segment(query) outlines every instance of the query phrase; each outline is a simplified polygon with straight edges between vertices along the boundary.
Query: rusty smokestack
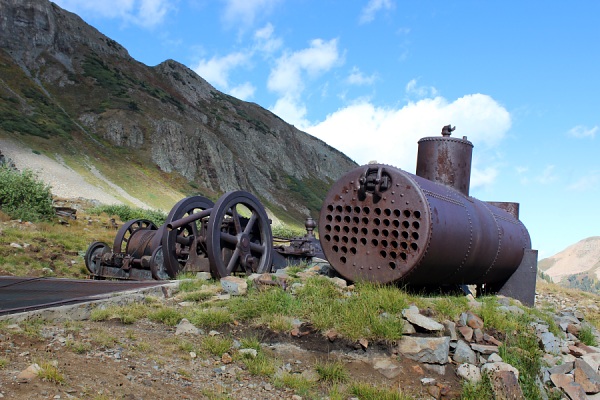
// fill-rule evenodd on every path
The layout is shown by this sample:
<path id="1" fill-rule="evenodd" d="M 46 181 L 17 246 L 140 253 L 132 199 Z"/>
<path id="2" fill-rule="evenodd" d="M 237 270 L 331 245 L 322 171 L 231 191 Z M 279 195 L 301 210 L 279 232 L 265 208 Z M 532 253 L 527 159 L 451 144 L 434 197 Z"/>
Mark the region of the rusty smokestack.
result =
<path id="1" fill-rule="evenodd" d="M 431 181 L 436 182 L 459 191 L 459 192 L 469 197 L 472 153 L 473 145 L 464 135 L 463 139 L 452 138 L 451 133 L 456 129 L 450 125 L 442 127 L 442 137 L 426 137 L 419 140 L 417 158 L 416 175 Z"/>

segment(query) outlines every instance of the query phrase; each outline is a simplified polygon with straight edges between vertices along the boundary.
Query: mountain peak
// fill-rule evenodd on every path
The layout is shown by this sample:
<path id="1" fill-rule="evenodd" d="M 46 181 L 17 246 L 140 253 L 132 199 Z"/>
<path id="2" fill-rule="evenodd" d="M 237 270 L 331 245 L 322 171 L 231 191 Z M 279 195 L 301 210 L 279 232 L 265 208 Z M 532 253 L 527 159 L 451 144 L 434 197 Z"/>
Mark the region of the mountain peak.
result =
<path id="1" fill-rule="evenodd" d="M 180 198 L 193 193 L 215 198 L 225 191 L 245 189 L 259 196 L 274 212 L 301 223 L 307 215 L 316 216 L 330 184 L 356 165 L 352 160 L 323 142 L 295 128 L 255 103 L 246 102 L 220 92 L 189 68 L 174 60 L 167 60 L 152 68 L 132 59 L 125 48 L 87 24 L 79 17 L 46 0 L 0 0 L 0 135 L 16 140 L 80 172 L 91 182 L 103 178 L 99 184 L 109 193 L 117 187 L 153 207 L 168 209 Z M 127 203 L 127 197 L 116 191 L 115 196 Z"/>

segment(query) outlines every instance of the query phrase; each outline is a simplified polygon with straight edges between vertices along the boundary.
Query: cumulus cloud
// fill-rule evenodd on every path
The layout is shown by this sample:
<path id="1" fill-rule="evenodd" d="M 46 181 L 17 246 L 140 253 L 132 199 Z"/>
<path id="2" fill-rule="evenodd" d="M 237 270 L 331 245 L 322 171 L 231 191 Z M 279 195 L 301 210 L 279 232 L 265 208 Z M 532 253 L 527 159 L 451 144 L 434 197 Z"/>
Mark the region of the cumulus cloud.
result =
<path id="1" fill-rule="evenodd" d="M 287 122 L 301 129 L 309 125 L 309 121 L 306 119 L 307 109 L 305 105 L 295 96 L 283 96 L 277 100 L 275 104 L 271 109 L 272 112 L 283 119 Z"/>
<path id="2" fill-rule="evenodd" d="M 197 66 L 193 68 L 194 71 L 210 83 L 218 87 L 222 90 L 229 90 L 229 75 L 231 70 L 245 64 L 249 61 L 250 54 L 242 52 L 236 52 L 220 57 L 215 56 L 208 60 L 203 59 L 199 61 Z"/>
<path id="3" fill-rule="evenodd" d="M 242 26 L 245 27 L 253 25 L 258 15 L 263 16 L 268 15 L 281 0 L 223 0 L 225 4 L 224 16 L 223 17 L 226 23 L 230 25 Z"/>
<path id="4" fill-rule="evenodd" d="M 458 126 L 454 136 L 466 136 L 482 150 L 490 149 L 504 138 L 511 125 L 511 118 L 508 111 L 489 96 L 481 94 L 470 94 L 450 102 L 442 97 L 429 98 L 409 103 L 399 108 L 377 107 L 368 101 L 364 100 L 339 110 L 327 116 L 325 120 L 306 129 L 307 132 L 323 140 L 346 154 L 360 164 L 365 164 L 371 160 L 393 165 L 411 172 L 415 170 L 418 139 L 427 136 L 439 136 L 443 126 L 449 124 Z M 474 185 L 490 183 L 499 173 L 494 167 L 487 167 L 474 172 Z"/>
<path id="5" fill-rule="evenodd" d="M 586 127 L 586 126 L 579 125 L 574 127 L 568 131 L 568 135 L 577 138 L 595 138 L 596 133 L 597 133 L 599 129 L 598 125 L 591 128 Z"/>
<path id="6" fill-rule="evenodd" d="M 252 98 L 256 90 L 255 86 L 248 82 L 242 84 L 232 88 L 229 92 L 230 95 L 239 99 L 246 101 Z"/>
<path id="7" fill-rule="evenodd" d="M 279 95 L 279 99 L 271 110 L 288 122 L 303 128 L 307 124 L 305 119 L 306 109 L 300 98 L 304 88 L 304 80 L 316 78 L 341 63 L 342 58 L 338 49 L 337 38 L 327 41 L 320 39 L 315 39 L 310 42 L 309 47 L 291 53 L 287 52 L 277 59 L 274 67 L 270 72 L 267 83 L 267 88 Z"/>
<path id="8" fill-rule="evenodd" d="M 78 14 L 84 14 L 89 13 L 99 17 L 108 18 L 118 18 L 130 23 L 145 27 L 153 27 L 158 25 L 163 22 L 167 14 L 173 7 L 172 2 L 168 0 L 114 0 L 92 1 L 66 0 L 55 0 L 55 3 L 64 8 Z"/>
<path id="9" fill-rule="evenodd" d="M 362 73 L 358 67 L 353 67 L 347 79 L 347 83 L 354 85 L 370 85 L 374 83 L 376 79 L 376 75 L 372 74 L 373 75 L 366 75 Z"/>
<path id="10" fill-rule="evenodd" d="M 283 44 L 282 40 L 274 35 L 274 28 L 272 24 L 269 23 L 262 28 L 256 31 L 254 35 L 255 45 L 256 49 L 265 53 L 269 54 L 273 53 L 281 48 Z"/>
<path id="11" fill-rule="evenodd" d="M 470 189 L 476 188 L 489 185 L 493 183 L 498 176 L 499 172 L 498 168 L 494 166 L 489 166 L 482 169 L 475 163 L 472 167 L 470 183 Z"/>
<path id="12" fill-rule="evenodd" d="M 359 23 L 363 24 L 371 22 L 375 19 L 375 15 L 382 10 L 389 10 L 393 9 L 394 5 L 393 0 L 370 0 L 367 5 L 363 8 L 359 17 Z"/>

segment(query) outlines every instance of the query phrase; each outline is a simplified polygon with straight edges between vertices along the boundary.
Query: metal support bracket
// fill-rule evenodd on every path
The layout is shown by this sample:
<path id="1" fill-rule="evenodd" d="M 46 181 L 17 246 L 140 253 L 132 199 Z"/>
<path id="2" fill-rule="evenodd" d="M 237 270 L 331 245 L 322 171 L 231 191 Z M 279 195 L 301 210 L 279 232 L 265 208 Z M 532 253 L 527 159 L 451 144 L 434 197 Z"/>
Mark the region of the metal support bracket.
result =
<path id="1" fill-rule="evenodd" d="M 519 300 L 523 304 L 530 307 L 534 306 L 535 301 L 537 270 L 538 250 L 526 249 L 521 263 L 517 269 L 503 285 L 499 289 L 496 293 Z"/>

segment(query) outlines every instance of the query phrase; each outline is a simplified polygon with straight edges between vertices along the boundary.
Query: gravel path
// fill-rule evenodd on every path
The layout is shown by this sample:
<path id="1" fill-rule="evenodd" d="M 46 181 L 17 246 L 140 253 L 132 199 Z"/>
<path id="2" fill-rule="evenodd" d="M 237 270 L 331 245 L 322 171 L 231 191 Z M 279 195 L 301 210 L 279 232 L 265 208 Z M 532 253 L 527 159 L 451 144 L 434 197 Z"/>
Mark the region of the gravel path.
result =
<path id="1" fill-rule="evenodd" d="M 98 201 L 105 204 L 122 204 L 122 202 L 102 188 L 96 187 L 88 182 L 78 173 L 65 164 L 41 154 L 35 154 L 32 149 L 13 139 L 0 138 L 0 153 L 12 160 L 19 170 L 29 169 L 35 172 L 41 180 L 50 185 L 53 196 L 64 198 L 82 198 Z M 122 188 L 107 179 L 92 165 L 90 169 L 95 176 L 103 181 L 110 187 L 112 191 L 139 207 L 150 208 L 148 205 L 126 193 Z"/>

